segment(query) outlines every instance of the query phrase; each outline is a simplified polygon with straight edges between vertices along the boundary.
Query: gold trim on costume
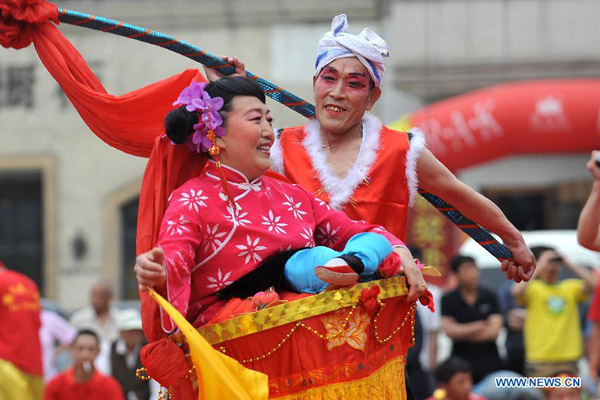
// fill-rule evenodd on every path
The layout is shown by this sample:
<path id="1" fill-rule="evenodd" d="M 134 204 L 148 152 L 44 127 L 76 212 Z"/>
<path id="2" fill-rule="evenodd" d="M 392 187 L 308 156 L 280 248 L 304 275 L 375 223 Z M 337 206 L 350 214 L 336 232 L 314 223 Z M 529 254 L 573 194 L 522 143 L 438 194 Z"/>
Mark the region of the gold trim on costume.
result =
<path id="1" fill-rule="evenodd" d="M 318 294 L 251 313 L 243 314 L 222 322 L 199 327 L 198 332 L 212 345 L 287 324 L 355 305 L 359 299 L 362 290 L 376 285 L 380 286 L 381 291 L 378 297 L 381 300 L 406 295 L 408 291 L 404 275 L 390 278 L 361 283 L 349 288 L 327 291 Z"/>

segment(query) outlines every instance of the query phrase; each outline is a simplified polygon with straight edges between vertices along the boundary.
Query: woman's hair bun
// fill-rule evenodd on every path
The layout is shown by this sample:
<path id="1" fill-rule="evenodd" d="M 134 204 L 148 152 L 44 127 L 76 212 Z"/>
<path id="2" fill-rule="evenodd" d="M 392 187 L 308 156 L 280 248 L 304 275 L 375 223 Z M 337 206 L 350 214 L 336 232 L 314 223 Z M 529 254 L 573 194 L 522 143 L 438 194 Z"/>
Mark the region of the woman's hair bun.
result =
<path id="1" fill-rule="evenodd" d="M 188 136 L 194 133 L 194 125 L 198 123 L 198 116 L 196 112 L 188 112 L 185 105 L 169 112 L 165 118 L 165 125 L 166 133 L 173 143 L 178 144 L 182 144 L 186 140 Z"/>

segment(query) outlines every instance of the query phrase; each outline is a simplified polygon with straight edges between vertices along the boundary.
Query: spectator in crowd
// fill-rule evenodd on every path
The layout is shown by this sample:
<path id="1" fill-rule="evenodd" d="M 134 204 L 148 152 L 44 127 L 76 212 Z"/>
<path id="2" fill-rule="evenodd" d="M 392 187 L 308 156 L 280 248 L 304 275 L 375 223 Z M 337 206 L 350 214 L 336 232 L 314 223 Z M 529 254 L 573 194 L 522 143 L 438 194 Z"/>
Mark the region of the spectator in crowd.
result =
<path id="1" fill-rule="evenodd" d="M 55 357 L 67 348 L 72 343 L 77 331 L 63 318 L 55 312 L 48 310 L 41 310 L 41 328 L 39 333 L 42 349 L 44 372 L 44 378 L 45 382 L 49 381 L 59 372 L 55 364 Z M 58 348 L 56 345 L 58 342 Z"/>
<path id="2" fill-rule="evenodd" d="M 74 362 L 72 367 L 65 371 L 59 374 L 49 382 L 44 393 L 44 400 L 72 400 L 76 399 L 87 400 L 125 400 L 123 393 L 118 383 L 113 377 L 105 375 L 97 371 L 94 366 L 94 362 L 100 351 L 100 343 L 98 335 L 92 330 L 80 330 L 77 334 L 71 346 L 71 350 Z"/>
<path id="3" fill-rule="evenodd" d="M 538 266 L 533 279 L 529 284 L 521 283 L 515 284 L 511 289 L 518 302 L 527 308 L 527 317 L 524 328 L 526 359 L 526 372 L 528 376 L 552 376 L 559 372 L 568 372 L 574 375 L 578 373 L 577 363 L 583 352 L 583 342 L 578 309 L 578 305 L 586 299 L 593 289 L 595 281 L 592 275 L 585 269 L 558 254 L 553 248 L 544 246 L 530 248 L 536 258 Z M 560 269 L 563 264 L 581 279 L 558 280 Z"/>
<path id="4" fill-rule="evenodd" d="M 435 391 L 433 396 L 428 398 L 428 400 L 484 400 L 486 399 L 472 392 L 473 387 L 472 370 L 468 362 L 458 357 L 451 357 L 436 367 L 435 374 L 438 387 Z"/>
<path id="5" fill-rule="evenodd" d="M 498 298 L 500 309 L 504 319 L 504 324 L 507 329 L 506 340 L 505 338 L 506 359 L 505 368 L 521 375 L 525 375 L 525 347 L 523 334 L 523 330 L 528 310 L 516 304 L 516 300 L 511 291 L 513 283 L 510 281 L 505 281 L 500 287 L 498 291 Z"/>
<path id="6" fill-rule="evenodd" d="M 8 269 L 0 261 L 0 400 L 40 400 L 43 392 L 43 372 L 41 347 L 39 337 L 40 323 L 40 297 L 38 289 L 35 283 L 23 274 Z"/>
<path id="7" fill-rule="evenodd" d="M 594 180 L 591 192 L 581 213 L 579 218 L 577 231 L 579 244 L 587 248 L 593 250 L 600 251 L 600 165 L 599 163 L 600 151 L 596 150 L 591 153 L 590 159 L 586 166 L 593 176 Z"/>
<path id="8" fill-rule="evenodd" d="M 111 342 L 118 339 L 119 335 L 117 326 L 118 320 L 118 310 L 110 305 L 113 298 L 113 292 L 111 287 L 106 281 L 102 280 L 95 283 L 92 287 L 90 295 L 91 305 L 85 307 L 75 312 L 70 319 L 70 324 L 78 330 L 87 329 L 97 332 L 101 341 Z"/>
<path id="9" fill-rule="evenodd" d="M 120 335 L 119 339 L 111 344 L 110 351 L 110 362 L 111 374 L 119 383 L 125 394 L 127 400 L 149 400 L 151 391 L 150 382 L 137 379 L 136 370 L 143 367 L 140 358 L 140 353 L 142 346 L 146 343 L 142 328 L 141 316 L 139 311 L 132 309 L 127 309 L 120 313 L 118 326 Z"/>
<path id="10" fill-rule="evenodd" d="M 445 294 L 442 298 L 442 329 L 452 340 L 452 356 L 459 357 L 470 363 L 473 373 L 473 378 L 476 383 L 491 372 L 501 369 L 502 365 L 495 342 L 502 326 L 502 317 L 500 313 L 496 296 L 493 292 L 479 285 L 480 273 L 475 261 L 472 257 L 457 255 L 451 262 L 451 268 L 457 278 L 459 286 L 455 291 Z"/>

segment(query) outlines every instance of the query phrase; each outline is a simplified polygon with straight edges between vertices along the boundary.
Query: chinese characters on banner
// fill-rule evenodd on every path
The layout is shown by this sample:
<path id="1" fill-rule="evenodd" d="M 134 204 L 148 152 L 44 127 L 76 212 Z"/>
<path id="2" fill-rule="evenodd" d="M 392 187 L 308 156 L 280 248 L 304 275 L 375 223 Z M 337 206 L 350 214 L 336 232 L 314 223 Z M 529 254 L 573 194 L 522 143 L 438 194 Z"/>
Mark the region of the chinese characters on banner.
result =
<path id="1" fill-rule="evenodd" d="M 433 206 L 427 202 L 424 198 L 418 197 L 410 213 L 409 218 L 407 232 L 407 237 L 409 244 L 422 250 L 423 256 L 423 260 L 419 260 L 426 265 L 437 268 L 442 274 L 442 278 L 432 277 L 427 277 L 427 281 L 440 285 L 447 277 L 447 268 L 451 259 L 466 236 L 458 228 Z"/>

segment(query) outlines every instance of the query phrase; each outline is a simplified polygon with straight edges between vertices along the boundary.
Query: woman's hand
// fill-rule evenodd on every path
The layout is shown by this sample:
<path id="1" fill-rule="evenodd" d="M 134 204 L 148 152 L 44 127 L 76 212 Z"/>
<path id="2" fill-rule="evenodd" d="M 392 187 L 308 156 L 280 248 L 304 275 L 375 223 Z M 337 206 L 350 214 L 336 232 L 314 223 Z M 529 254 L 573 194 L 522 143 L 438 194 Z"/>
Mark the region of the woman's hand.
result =
<path id="1" fill-rule="evenodd" d="M 414 261 L 414 258 L 408 249 L 403 247 L 396 247 L 393 251 L 397 253 L 402 259 L 402 268 L 409 286 L 409 291 L 407 301 L 411 301 L 416 300 L 426 292 L 427 288 L 423 275 Z"/>
<path id="2" fill-rule="evenodd" d="M 166 269 L 164 265 L 164 253 L 162 249 L 156 246 L 154 249 L 140 255 L 136 258 L 136 262 L 134 269 L 140 290 L 145 290 L 149 287 L 153 288 L 157 291 L 164 294 L 166 291 L 166 284 L 167 278 Z"/>
<path id="3" fill-rule="evenodd" d="M 219 56 L 221 58 L 226 62 L 234 66 L 235 68 L 235 72 L 229 76 L 233 77 L 234 76 L 246 76 L 245 66 L 244 63 L 240 61 L 237 57 Z M 216 69 L 211 67 L 203 66 L 207 79 L 211 82 L 215 81 L 225 76 Z"/>

